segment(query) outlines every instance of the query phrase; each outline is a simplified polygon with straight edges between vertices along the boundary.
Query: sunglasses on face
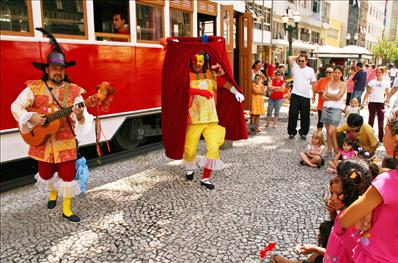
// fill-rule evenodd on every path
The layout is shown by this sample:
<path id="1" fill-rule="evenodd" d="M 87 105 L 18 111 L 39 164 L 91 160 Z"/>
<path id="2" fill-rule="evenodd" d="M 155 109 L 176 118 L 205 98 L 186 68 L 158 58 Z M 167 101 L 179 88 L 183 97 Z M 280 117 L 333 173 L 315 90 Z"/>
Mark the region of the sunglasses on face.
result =
<path id="1" fill-rule="evenodd" d="M 304 60 L 298 60 L 299 63 L 304 63 L 306 61 Z"/>
<path id="2" fill-rule="evenodd" d="M 277 76 L 281 76 L 281 74 L 274 74 Z"/>
<path id="3" fill-rule="evenodd" d="M 331 71 L 327 72 L 325 73 L 327 74 L 332 74 L 334 72 L 329 72 Z"/>

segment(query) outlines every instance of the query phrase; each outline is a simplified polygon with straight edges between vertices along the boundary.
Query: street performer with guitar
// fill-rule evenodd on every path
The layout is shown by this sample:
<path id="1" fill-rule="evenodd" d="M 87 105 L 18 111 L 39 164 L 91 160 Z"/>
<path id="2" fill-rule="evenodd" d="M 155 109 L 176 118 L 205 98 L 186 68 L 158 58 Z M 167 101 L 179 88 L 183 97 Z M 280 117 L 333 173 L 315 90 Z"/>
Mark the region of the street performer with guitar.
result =
<path id="1" fill-rule="evenodd" d="M 89 114 L 84 106 L 82 94 L 86 93 L 84 89 L 69 81 L 65 71 L 67 67 L 75 65 L 75 61 L 66 61 L 60 47 L 53 36 L 44 29 L 38 28 L 49 37 L 53 47 L 51 53 L 47 57 L 47 63 L 32 62 L 32 64 L 43 72 L 41 80 L 26 81 L 27 86 L 11 105 L 12 114 L 17 121 L 22 134 L 28 134 L 33 137 L 38 136 L 39 130 L 34 128 L 44 128 L 51 125 L 49 117 L 59 110 L 65 115 L 58 114 L 59 128 L 54 133 L 46 134 L 43 142 L 36 142 L 31 144 L 29 150 L 29 156 L 38 161 L 38 173 L 35 177 L 37 181 L 36 186 L 50 192 L 47 208 L 52 209 L 56 207 L 58 196 L 63 196 L 63 217 L 73 222 L 79 222 L 80 218 L 72 211 L 72 198 L 76 196 L 81 192 L 79 183 L 75 178 L 76 169 L 75 164 L 77 157 L 77 148 L 76 133 L 88 133 L 93 123 L 93 116 Z"/>

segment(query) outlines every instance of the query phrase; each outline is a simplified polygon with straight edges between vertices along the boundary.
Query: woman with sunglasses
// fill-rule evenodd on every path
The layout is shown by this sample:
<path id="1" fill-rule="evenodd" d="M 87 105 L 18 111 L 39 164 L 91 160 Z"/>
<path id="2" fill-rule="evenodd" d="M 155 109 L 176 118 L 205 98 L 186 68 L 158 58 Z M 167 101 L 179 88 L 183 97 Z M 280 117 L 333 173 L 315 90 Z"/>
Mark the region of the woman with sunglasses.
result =
<path id="1" fill-rule="evenodd" d="M 329 83 L 323 95 L 324 105 L 322 111 L 322 115 L 321 120 L 325 125 L 327 133 L 327 144 L 328 156 L 334 150 L 335 155 L 339 152 L 339 148 L 337 143 L 336 134 L 336 129 L 340 122 L 341 118 L 342 112 L 345 106 L 343 97 L 345 94 L 347 89 L 346 84 L 343 80 L 343 74 L 344 70 L 341 66 L 337 66 L 334 70 L 332 79 Z"/>
<path id="2" fill-rule="evenodd" d="M 390 113 L 385 128 L 385 134 L 383 140 L 384 145 L 387 155 L 392 156 L 394 160 L 395 169 L 388 171 L 377 176 L 363 195 L 346 209 L 339 219 L 340 223 L 343 228 L 348 228 L 354 226 L 362 231 L 359 234 L 363 242 L 359 242 L 353 251 L 354 253 L 353 258 L 355 262 L 398 262 L 398 230 L 397 226 L 398 218 L 398 197 L 397 193 L 398 185 L 398 168 L 397 164 L 398 152 L 398 108 L 393 108 Z"/>

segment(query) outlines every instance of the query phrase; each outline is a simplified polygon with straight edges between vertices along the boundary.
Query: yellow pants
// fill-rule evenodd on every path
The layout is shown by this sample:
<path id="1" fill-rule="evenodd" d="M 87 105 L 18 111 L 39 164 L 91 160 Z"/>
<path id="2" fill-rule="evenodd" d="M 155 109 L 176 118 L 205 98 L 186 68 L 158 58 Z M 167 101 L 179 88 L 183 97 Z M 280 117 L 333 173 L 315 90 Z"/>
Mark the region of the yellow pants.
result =
<path id="1" fill-rule="evenodd" d="M 207 124 L 196 124 L 188 125 L 186 135 L 184 151 L 184 160 L 188 162 L 193 162 L 196 158 L 197 147 L 202 134 L 206 142 L 207 152 L 206 156 L 208 159 L 219 160 L 219 147 L 224 143 L 225 133 L 225 128 L 221 126 L 216 123 L 211 123 Z"/>

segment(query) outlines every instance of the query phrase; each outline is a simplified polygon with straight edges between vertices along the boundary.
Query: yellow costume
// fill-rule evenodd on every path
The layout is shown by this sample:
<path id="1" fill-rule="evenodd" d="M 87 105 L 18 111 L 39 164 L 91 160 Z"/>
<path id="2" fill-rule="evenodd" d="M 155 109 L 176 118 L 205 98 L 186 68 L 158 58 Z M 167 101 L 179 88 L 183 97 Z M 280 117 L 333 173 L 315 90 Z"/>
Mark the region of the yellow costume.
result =
<path id="1" fill-rule="evenodd" d="M 224 142 L 225 132 L 225 128 L 219 125 L 216 108 L 216 91 L 217 87 L 216 78 L 213 71 L 208 70 L 204 73 L 190 73 L 190 89 L 196 89 L 207 90 L 213 94 L 213 97 L 208 98 L 198 95 L 191 95 L 189 103 L 188 125 L 187 129 L 184 152 L 184 161 L 188 170 L 194 170 L 197 165 L 213 170 L 218 170 L 223 168 L 223 164 L 221 160 L 219 160 L 219 148 Z M 197 147 L 202 134 L 206 142 L 207 152 L 205 160 L 196 160 L 196 155 Z"/>

